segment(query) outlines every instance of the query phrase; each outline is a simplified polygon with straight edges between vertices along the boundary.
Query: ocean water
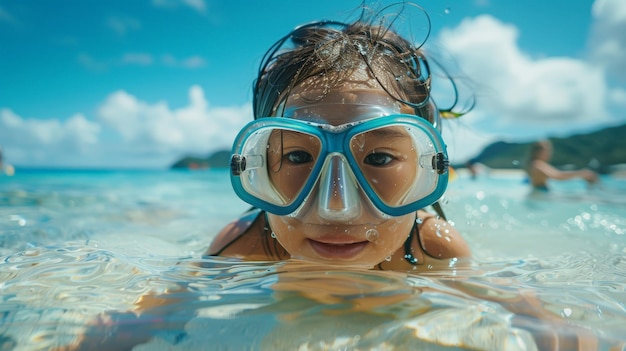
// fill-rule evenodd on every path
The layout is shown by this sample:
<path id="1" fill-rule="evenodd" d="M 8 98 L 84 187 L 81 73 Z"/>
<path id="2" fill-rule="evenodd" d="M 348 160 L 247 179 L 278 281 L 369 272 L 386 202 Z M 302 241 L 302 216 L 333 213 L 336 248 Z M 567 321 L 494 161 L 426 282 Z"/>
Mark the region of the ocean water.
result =
<path id="1" fill-rule="evenodd" d="M 218 230 L 248 207 L 233 194 L 226 170 L 188 171 L 75 171 L 18 169 L 13 177 L 0 177 L 0 350 L 47 350 L 76 344 L 80 338 L 95 349 L 166 350 L 477 350 L 526 350 L 574 347 L 571 340 L 580 339 L 582 349 L 590 349 L 590 342 L 602 351 L 626 341 L 626 178 L 606 176 L 592 189 L 579 181 L 555 182 L 550 194 L 531 194 L 521 174 L 512 172 L 483 173 L 473 180 L 461 171 L 451 183 L 442 204 L 449 219 L 467 239 L 475 256 L 468 266 L 421 267 L 409 272 L 384 272 L 326 267 L 300 262 L 242 262 L 226 259 L 201 259 L 202 254 Z"/>

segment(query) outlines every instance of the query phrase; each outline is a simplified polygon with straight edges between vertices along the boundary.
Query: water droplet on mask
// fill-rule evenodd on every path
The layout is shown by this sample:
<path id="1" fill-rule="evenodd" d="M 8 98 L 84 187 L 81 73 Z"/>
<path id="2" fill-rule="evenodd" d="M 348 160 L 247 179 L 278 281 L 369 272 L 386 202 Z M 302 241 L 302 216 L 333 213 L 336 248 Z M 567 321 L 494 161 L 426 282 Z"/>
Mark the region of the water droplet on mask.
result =
<path id="1" fill-rule="evenodd" d="M 366 232 L 366 239 L 370 242 L 374 242 L 378 240 L 379 236 L 379 232 L 375 229 L 368 229 Z"/>

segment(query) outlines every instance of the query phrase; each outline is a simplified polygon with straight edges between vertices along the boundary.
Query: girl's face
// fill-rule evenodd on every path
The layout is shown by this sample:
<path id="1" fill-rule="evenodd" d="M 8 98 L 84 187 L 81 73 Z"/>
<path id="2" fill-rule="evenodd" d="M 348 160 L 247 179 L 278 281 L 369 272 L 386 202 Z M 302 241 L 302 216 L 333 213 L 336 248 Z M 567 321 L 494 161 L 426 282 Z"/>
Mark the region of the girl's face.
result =
<path id="1" fill-rule="evenodd" d="M 342 179 L 341 160 L 325 176 L 333 178 L 320 186 L 321 181 L 314 187 L 307 201 L 297 215 L 278 216 L 268 213 L 269 222 L 276 238 L 292 257 L 326 263 L 371 267 L 383 261 L 401 247 L 411 231 L 416 217 L 415 213 L 394 217 L 383 215 L 376 210 L 355 183 L 352 195 L 360 202 L 360 210 L 348 218 L 341 216 L 334 218 L 326 214 L 323 208 L 334 206 L 339 212 L 348 201 L 340 197 L 350 193 L 340 187 L 353 187 Z M 372 114 L 363 113 L 368 108 L 374 111 L 379 107 L 399 113 L 413 113 L 411 109 L 402 105 L 390 97 L 381 89 L 371 88 L 376 84 L 371 82 L 356 84 L 352 82 L 347 86 L 331 88 L 323 93 L 305 88 L 294 88 L 283 108 L 288 116 L 336 126 L 372 118 Z M 352 150 L 364 174 L 378 179 L 375 191 L 382 197 L 402 194 L 415 178 L 415 163 L 418 157 L 412 143 L 400 133 L 389 133 L 385 135 L 367 135 L 369 148 Z M 268 164 L 272 181 L 283 196 L 289 197 L 300 188 L 299 173 L 307 173 L 307 157 L 320 147 L 315 141 L 294 141 L 299 138 L 294 131 L 294 135 L 286 133 L 270 137 L 268 151 Z M 327 201 L 324 206 L 316 205 L 323 196 Z M 273 138 L 280 146 L 273 150 Z M 288 111 L 301 111 L 294 114 Z"/>

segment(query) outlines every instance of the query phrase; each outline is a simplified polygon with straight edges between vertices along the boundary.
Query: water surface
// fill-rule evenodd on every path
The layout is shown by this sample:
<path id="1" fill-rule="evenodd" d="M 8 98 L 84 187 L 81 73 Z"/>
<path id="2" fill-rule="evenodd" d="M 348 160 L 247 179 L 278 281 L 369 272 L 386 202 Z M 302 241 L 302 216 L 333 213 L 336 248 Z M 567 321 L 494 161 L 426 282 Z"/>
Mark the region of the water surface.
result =
<path id="1" fill-rule="evenodd" d="M 189 172 L 159 171 L 18 171 L 14 177 L 0 177 L 0 292 L 0 349 L 35 350 L 73 344 L 82 333 L 100 339 L 105 335 L 132 335 L 139 342 L 134 350 L 245 349 L 257 350 L 328 349 L 483 349 L 498 350 L 533 349 L 536 340 L 550 339 L 552 335 L 594 334 L 602 349 L 626 339 L 626 236 L 626 180 L 604 176 L 601 185 L 589 190 L 583 182 L 571 181 L 554 184 L 550 195 L 531 194 L 519 173 L 494 173 L 472 180 L 462 174 L 451 183 L 443 203 L 446 214 L 468 241 L 475 257 L 471 267 L 426 267 L 402 273 L 320 267 L 300 262 L 241 262 L 225 259 L 201 259 L 201 254 L 221 227 L 248 207 L 232 193 L 225 170 Z M 529 301 L 526 312 L 538 307 L 547 318 L 542 322 L 522 313 L 511 313 L 510 305 L 523 306 L 519 301 Z M 138 305 L 154 307 L 139 314 Z"/>

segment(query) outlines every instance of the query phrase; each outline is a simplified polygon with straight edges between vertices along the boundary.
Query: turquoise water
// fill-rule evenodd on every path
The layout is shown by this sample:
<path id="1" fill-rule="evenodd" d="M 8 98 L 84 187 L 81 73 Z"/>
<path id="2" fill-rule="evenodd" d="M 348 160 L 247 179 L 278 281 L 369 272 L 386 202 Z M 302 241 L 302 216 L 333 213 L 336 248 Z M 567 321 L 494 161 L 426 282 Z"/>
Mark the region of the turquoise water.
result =
<path id="1" fill-rule="evenodd" d="M 450 186 L 443 203 L 447 215 L 469 242 L 475 257 L 472 267 L 426 267 L 404 273 L 351 270 L 314 266 L 302 262 L 258 263 L 199 258 L 218 230 L 248 207 L 232 193 L 226 170 L 189 172 L 159 171 L 42 171 L 18 169 L 14 177 L 0 177 L 0 350 L 45 350 L 71 344 L 82 334 L 98 341 L 111 334 L 116 341 L 131 340 L 135 350 L 296 350 L 430 349 L 435 350 L 479 349 L 500 350 L 533 349 L 551 333 L 562 336 L 593 334 L 603 350 L 626 339 L 626 179 L 604 176 L 600 185 L 591 189 L 576 180 L 554 184 L 552 194 L 530 194 L 519 173 L 485 173 L 473 181 L 462 173 Z M 544 322 L 523 313 L 541 309 Z M 147 311 L 136 310 L 136 305 L 151 302 L 155 307 Z M 120 345 L 97 344 L 99 349 L 121 349 Z M 512 305 L 523 306 L 513 313 L 507 309 Z"/>

